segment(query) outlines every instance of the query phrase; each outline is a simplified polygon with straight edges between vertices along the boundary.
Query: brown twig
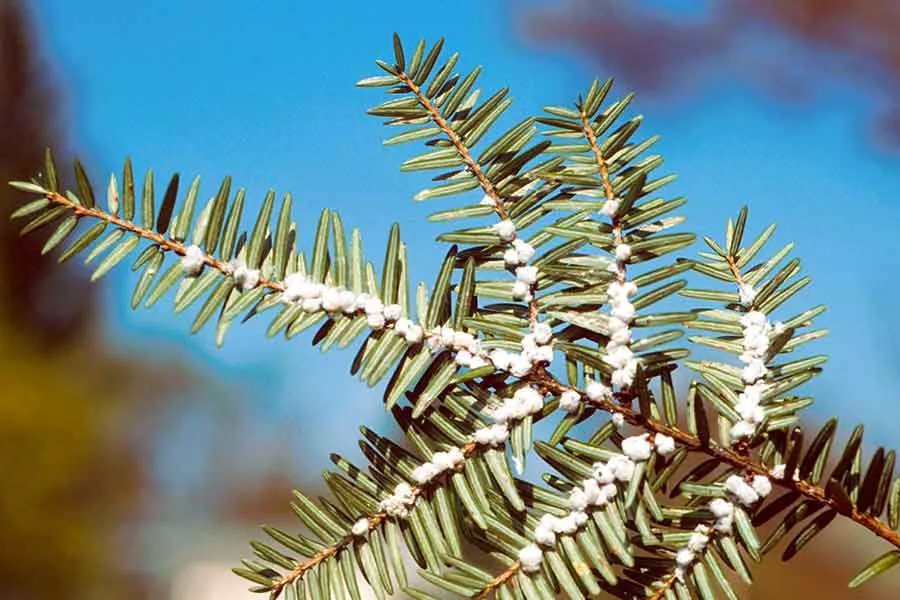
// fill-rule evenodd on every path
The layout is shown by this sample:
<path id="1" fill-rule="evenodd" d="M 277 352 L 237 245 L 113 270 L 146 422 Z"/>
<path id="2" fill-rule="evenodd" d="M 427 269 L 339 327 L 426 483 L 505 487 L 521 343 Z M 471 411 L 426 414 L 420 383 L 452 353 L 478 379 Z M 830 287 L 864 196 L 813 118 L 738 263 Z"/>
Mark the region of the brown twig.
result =
<path id="1" fill-rule="evenodd" d="M 396 76 L 414 94 L 421 105 L 428 113 L 430 118 L 447 137 L 452 144 L 463 161 L 468 171 L 474 175 L 485 194 L 493 200 L 494 211 L 501 220 L 507 220 L 509 217 L 503 205 L 503 199 L 459 135 L 451 126 L 417 84 L 405 72 L 399 72 Z M 528 304 L 529 317 L 532 327 L 538 322 L 538 311 L 536 302 L 533 297 Z"/>

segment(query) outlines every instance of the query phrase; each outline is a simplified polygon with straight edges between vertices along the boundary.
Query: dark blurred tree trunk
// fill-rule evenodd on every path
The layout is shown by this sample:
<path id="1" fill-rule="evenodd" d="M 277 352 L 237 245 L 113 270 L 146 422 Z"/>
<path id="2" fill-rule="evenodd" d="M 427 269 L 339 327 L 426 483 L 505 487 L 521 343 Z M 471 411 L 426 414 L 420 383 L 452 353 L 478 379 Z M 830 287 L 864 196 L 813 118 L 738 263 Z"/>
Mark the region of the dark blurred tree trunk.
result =
<path id="1" fill-rule="evenodd" d="M 153 415 L 164 409 L 175 388 L 184 387 L 190 378 L 179 368 L 142 358 L 140 364 L 110 349 L 99 329 L 97 287 L 90 285 L 83 269 L 74 264 L 58 265 L 55 255 L 41 256 L 42 235 L 19 238 L 20 223 L 9 222 L 13 191 L 0 184 L 0 386 L 0 469 L 3 491 L 0 502 L 0 599 L 91 598 L 149 597 L 135 553 L 122 551 L 123 533 L 151 496 L 145 467 L 147 446 L 153 433 Z M 0 0 L 0 182 L 30 178 L 42 170 L 44 148 L 52 145 L 62 168 L 67 151 L 55 108 L 59 92 L 48 80 L 46 67 L 38 59 L 25 1 Z"/>
<path id="2" fill-rule="evenodd" d="M 24 4 L 18 0 L 0 0 L 0 182 L 16 178 L 27 178 L 42 168 L 44 148 L 51 146 L 64 155 L 66 141 L 57 122 L 56 91 L 45 76 L 46 71 L 36 57 Z M 91 313 L 94 309 L 94 288 L 75 269 L 57 267 L 55 256 L 41 256 L 40 251 L 43 241 L 40 236 L 19 238 L 16 224 L 10 222 L 8 216 L 13 205 L 10 189 L 4 185 L 0 195 L 0 274 L 6 289 L 16 292 L 6 294 L 2 306 L 4 320 L 19 322 L 35 337 L 58 344 L 62 341 L 77 340 L 91 324 Z"/>

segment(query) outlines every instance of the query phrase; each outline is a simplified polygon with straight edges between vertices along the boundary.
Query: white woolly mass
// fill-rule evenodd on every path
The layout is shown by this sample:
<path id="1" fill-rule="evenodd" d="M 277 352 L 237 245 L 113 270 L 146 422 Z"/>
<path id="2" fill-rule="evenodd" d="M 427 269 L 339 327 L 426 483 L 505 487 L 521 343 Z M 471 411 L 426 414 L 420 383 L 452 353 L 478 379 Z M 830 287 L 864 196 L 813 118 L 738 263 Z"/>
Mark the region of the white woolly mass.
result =
<path id="1" fill-rule="evenodd" d="M 697 555 L 702 553 L 705 549 L 709 541 L 709 529 L 706 525 L 700 524 L 695 529 L 686 545 L 676 551 L 676 555 L 675 559 L 676 565 L 675 574 L 678 579 L 683 579 L 684 574 L 689 566 L 697 559 Z"/>
<path id="2" fill-rule="evenodd" d="M 530 301 L 533 297 L 530 285 L 522 280 L 518 280 L 513 283 L 512 294 L 513 299 L 523 301 Z"/>
<path id="3" fill-rule="evenodd" d="M 369 522 L 366 518 L 362 518 L 355 522 L 351 529 L 352 534 L 357 537 L 362 537 L 368 532 L 369 528 Z"/>
<path id="4" fill-rule="evenodd" d="M 575 487 L 570 491 L 569 502 L 570 508 L 574 511 L 584 511 L 589 504 L 587 492 L 583 488 Z"/>
<path id="5" fill-rule="evenodd" d="M 579 526 L 578 521 L 583 520 L 578 516 L 583 511 L 574 511 L 563 517 L 559 517 L 545 513 L 541 518 L 533 533 L 533 538 L 536 543 L 543 546 L 553 546 L 556 541 L 556 536 L 559 534 L 563 535 L 575 533 Z"/>
<path id="6" fill-rule="evenodd" d="M 653 442 L 655 450 L 659 455 L 664 456 L 671 454 L 675 451 L 675 441 L 672 437 L 662 434 L 657 433 L 654 436 Z"/>
<path id="7" fill-rule="evenodd" d="M 509 372 L 517 377 L 523 377 L 532 371 L 532 362 L 528 357 L 523 354 L 512 354 L 510 361 Z"/>
<path id="8" fill-rule="evenodd" d="M 491 415 L 495 423 L 506 423 L 511 420 L 517 420 L 538 412 L 543 409 L 543 396 L 535 389 L 529 386 L 518 388 L 512 397 L 505 399 L 501 405 L 493 410 Z"/>
<path id="9" fill-rule="evenodd" d="M 536 543 L 542 546 L 553 546 L 556 541 L 556 535 L 551 527 L 543 523 L 543 518 L 542 522 L 537 526 L 533 532 L 533 538 Z M 544 515 L 545 517 L 551 515 Z"/>
<path id="10" fill-rule="evenodd" d="M 530 286 L 536 283 L 538 274 L 537 266 L 520 266 L 515 269 L 517 280 L 522 282 Z"/>
<path id="11" fill-rule="evenodd" d="M 597 483 L 605 485 L 614 482 L 616 479 L 616 475 L 609 463 L 598 462 L 593 464 L 592 471 L 593 478 Z M 612 462 L 618 459 L 613 458 L 611 462 Z"/>
<path id="12" fill-rule="evenodd" d="M 553 359 L 553 353 L 552 346 L 548 343 L 550 340 L 550 335 L 543 335 L 543 330 L 540 336 L 535 332 L 527 334 L 521 339 L 521 343 L 522 351 L 520 355 L 529 365 L 529 371 L 531 364 L 544 362 L 549 364 Z M 538 339 L 547 340 L 542 344 Z M 540 328 L 542 324 L 538 324 L 536 328 Z"/>
<path id="13" fill-rule="evenodd" d="M 625 419 L 623 413 L 614 413 L 611 418 L 614 425 L 617 429 L 621 429 L 625 424 Z"/>
<path id="14" fill-rule="evenodd" d="M 513 222 L 509 218 L 494 224 L 492 228 L 498 235 L 502 241 L 509 242 L 513 240 L 516 236 L 516 228 Z"/>
<path id="15" fill-rule="evenodd" d="M 552 328 L 546 323 L 537 323 L 533 329 L 533 333 L 536 344 L 546 344 L 550 342 L 552 338 Z"/>
<path id="16" fill-rule="evenodd" d="M 559 396 L 559 408 L 567 412 L 572 413 L 577 411 L 581 403 L 581 396 L 576 390 L 566 390 Z"/>
<path id="17" fill-rule="evenodd" d="M 421 464 L 413 469 L 412 476 L 415 482 L 419 485 L 425 485 L 446 471 L 456 470 L 465 462 L 465 456 L 460 448 L 453 447 L 446 451 L 439 451 L 434 453 L 430 461 Z"/>
<path id="18" fill-rule="evenodd" d="M 522 570 L 525 573 L 534 573 L 540 570 L 542 561 L 543 551 L 535 544 L 531 544 L 521 549 L 518 555 L 518 559 Z"/>
<path id="19" fill-rule="evenodd" d="M 528 560 L 529 567 L 536 570 L 539 566 L 539 559 L 541 555 L 541 547 L 549 548 L 555 545 L 559 535 L 570 535 L 575 533 L 589 521 L 587 510 L 592 507 L 601 508 L 605 506 L 617 495 L 618 491 L 615 481 L 625 482 L 630 480 L 634 470 L 634 462 L 623 456 L 615 456 L 606 463 L 598 462 L 593 465 L 593 477 L 583 480 L 580 486 L 572 488 L 569 495 L 570 512 L 562 517 L 549 514 L 542 515 L 532 534 L 533 543 L 521 550 L 519 554 L 520 563 L 524 571 Z"/>
<path id="20" fill-rule="evenodd" d="M 748 307 L 752 305 L 757 295 L 757 292 L 752 285 L 745 283 L 741 283 L 739 286 L 739 291 L 740 301 L 743 305 Z"/>
<path id="21" fill-rule="evenodd" d="M 504 256 L 504 261 L 506 265 L 512 268 L 525 264 L 532 259 L 535 254 L 535 250 L 533 246 L 518 237 L 512 241 L 512 246 L 505 251 Z"/>
<path id="22" fill-rule="evenodd" d="M 749 507 L 770 493 L 772 488 L 771 483 L 765 476 L 757 476 L 752 479 L 752 484 L 747 482 L 744 478 L 738 475 L 731 475 L 726 480 L 724 484 L 725 489 L 730 495 L 744 506 Z"/>
<path id="23" fill-rule="evenodd" d="M 716 519 L 714 529 L 720 533 L 727 534 L 731 532 L 734 520 L 734 504 L 723 498 L 714 498 L 708 505 L 708 507 Z"/>
<path id="24" fill-rule="evenodd" d="M 481 200 L 479 204 L 485 206 L 497 207 L 497 203 L 495 199 L 486 193 Z"/>
<path id="25" fill-rule="evenodd" d="M 637 462 L 642 462 L 648 460 L 654 450 L 663 457 L 675 451 L 675 442 L 672 437 L 661 434 L 654 434 L 653 439 L 650 438 L 648 433 L 644 433 L 639 435 L 627 437 L 621 442 L 622 450 L 626 457 L 632 461 Z"/>
<path id="26" fill-rule="evenodd" d="M 367 325 L 371 328 L 377 330 L 381 330 L 386 324 L 386 320 L 383 314 L 379 313 L 373 313 L 371 314 L 367 314 L 366 317 Z"/>
<path id="27" fill-rule="evenodd" d="M 676 554 L 676 564 L 680 567 L 684 568 L 690 565 L 694 560 L 696 556 L 695 552 L 685 547 L 678 550 Z"/>
<path id="28" fill-rule="evenodd" d="M 599 212 L 604 215 L 610 217 L 614 217 L 618 210 L 621 204 L 621 199 L 616 198 L 606 201 L 602 207 Z"/>
<path id="29" fill-rule="evenodd" d="M 608 400 L 612 398 L 612 390 L 598 381 L 589 380 L 586 384 L 585 392 L 589 399 L 593 401 L 597 401 Z"/>
<path id="30" fill-rule="evenodd" d="M 393 494 L 384 499 L 380 504 L 380 510 L 389 516 L 404 519 L 408 516 L 410 508 L 415 504 L 416 496 L 411 486 L 405 482 L 397 485 L 394 490 Z"/>
<path id="31" fill-rule="evenodd" d="M 358 294 L 339 286 L 333 286 L 313 281 L 303 274 L 295 273 L 285 277 L 283 290 L 280 298 L 283 303 L 298 304 L 304 312 L 318 312 L 323 310 L 331 314 L 344 314 L 348 315 L 361 313 L 365 315 L 367 324 L 371 328 L 377 330 L 385 328 L 389 324 L 402 323 L 393 330 L 399 336 L 404 337 L 409 344 L 417 344 L 423 341 L 425 333 L 421 327 L 402 317 L 402 307 L 398 304 L 384 305 L 381 300 L 367 293 Z M 237 283 L 241 274 L 241 265 L 236 265 L 232 273 Z M 258 275 L 254 283 L 252 272 L 245 285 L 258 283 Z"/>
<path id="32" fill-rule="evenodd" d="M 687 544 L 688 549 L 694 552 L 703 552 L 709 541 L 709 527 L 703 524 L 698 524 L 690 538 Z"/>
<path id="33" fill-rule="evenodd" d="M 629 297 L 637 292 L 637 287 L 633 282 L 616 280 L 610 283 L 607 288 L 611 316 L 609 320 L 610 339 L 606 345 L 606 353 L 602 360 L 614 368 L 611 378 L 611 383 L 618 387 L 627 387 L 632 384 L 636 373 L 638 362 L 631 349 L 632 333 L 629 325 L 636 313 L 633 304 L 629 301 Z M 620 279 L 625 277 L 624 265 L 619 268 Z"/>
<path id="34" fill-rule="evenodd" d="M 236 286 L 245 291 L 255 288 L 258 284 L 260 279 L 260 270 L 249 270 L 244 260 L 240 258 L 236 258 L 229 263 L 230 270 Z"/>
<path id="35" fill-rule="evenodd" d="M 752 437 L 766 416 L 761 403 L 768 386 L 764 381 L 769 372 L 766 366 L 766 356 L 768 352 L 773 328 L 765 314 L 758 311 L 751 311 L 740 317 L 743 328 L 741 344 L 744 351 L 739 358 L 744 364 L 741 375 L 745 385 L 744 390 L 739 394 L 737 403 L 734 407 L 742 419 L 732 425 L 730 433 L 732 439 L 738 441 Z"/>
<path id="36" fill-rule="evenodd" d="M 507 425 L 502 423 L 497 423 L 479 429 L 474 432 L 474 441 L 480 445 L 495 446 L 503 445 L 509 437 L 509 431 Z"/>
<path id="37" fill-rule="evenodd" d="M 782 480 L 786 479 L 786 469 L 787 465 L 783 464 L 779 464 L 774 466 L 770 470 L 770 474 L 772 478 Z M 795 469 L 792 475 L 792 479 L 795 481 L 799 481 L 799 470 Z"/>
<path id="38" fill-rule="evenodd" d="M 751 486 L 762 499 L 766 497 L 772 492 L 772 484 L 768 477 L 761 475 L 754 475 L 750 483 Z"/>
<path id="39" fill-rule="evenodd" d="M 616 258 L 620 261 L 627 261 L 631 256 L 631 249 L 630 245 L 622 243 L 623 244 L 618 244 L 615 248 L 615 252 Z"/>
<path id="40" fill-rule="evenodd" d="M 402 315 L 402 307 L 398 304 L 391 304 L 383 307 L 382 313 L 387 321 L 393 322 L 398 320 Z"/>
<path id="41" fill-rule="evenodd" d="M 632 461 L 641 462 L 648 460 L 652 453 L 653 447 L 651 443 L 648 439 L 648 434 L 645 433 L 637 436 L 632 436 L 624 439 L 621 445 L 623 453 Z"/>
<path id="42" fill-rule="evenodd" d="M 607 463 L 607 464 L 616 480 L 623 482 L 630 481 L 634 474 L 636 465 L 632 460 L 625 456 L 613 456 Z"/>
<path id="43" fill-rule="evenodd" d="M 426 462 L 413 469 L 412 476 L 415 481 L 418 485 L 424 485 L 440 474 L 440 470 L 437 465 L 429 462 Z"/>
<path id="44" fill-rule="evenodd" d="M 205 261 L 205 255 L 198 245 L 191 245 L 186 249 L 185 254 L 182 258 L 181 262 L 184 273 L 188 276 L 196 276 L 202 271 Z"/>

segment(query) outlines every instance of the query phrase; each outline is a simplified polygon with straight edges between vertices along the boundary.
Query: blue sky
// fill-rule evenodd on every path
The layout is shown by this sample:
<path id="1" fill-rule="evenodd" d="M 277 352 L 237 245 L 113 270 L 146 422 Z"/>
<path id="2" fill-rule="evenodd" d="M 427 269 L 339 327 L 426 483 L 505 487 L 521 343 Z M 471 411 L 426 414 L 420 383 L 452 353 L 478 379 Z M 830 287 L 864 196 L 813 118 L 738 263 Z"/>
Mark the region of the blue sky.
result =
<path id="1" fill-rule="evenodd" d="M 514 33 L 514 2 L 455 1 L 306 3 L 273 0 L 249 9 L 249 3 L 164 1 L 124 4 L 110 0 L 76 3 L 66 0 L 38 0 L 34 16 L 61 91 L 75 146 L 82 149 L 97 176 L 119 169 L 124 156 L 130 154 L 139 170 L 152 166 L 158 174 L 201 175 L 210 193 L 227 173 L 258 202 L 268 188 L 293 192 L 299 223 L 308 240 L 323 207 L 338 208 L 348 225 L 360 225 L 372 256 L 380 256 L 391 221 L 398 220 L 410 251 L 413 277 L 430 281 L 444 249 L 431 241 L 442 230 L 424 219 L 438 204 L 416 205 L 410 198 L 427 183 L 424 176 L 399 173 L 398 165 L 413 149 L 382 147 L 386 128 L 363 112 L 379 100 L 378 92 L 354 88 L 354 81 L 377 72 L 372 59 L 390 55 L 390 33 L 397 29 L 405 39 L 447 37 L 449 48 L 462 52 L 462 66 L 484 65 L 483 89 L 509 85 L 516 100 L 508 122 L 536 112 L 545 104 L 567 104 L 597 76 L 611 75 L 563 53 L 529 48 Z M 894 390 L 900 383 L 897 321 L 892 300 L 897 297 L 900 238 L 895 231 L 900 213 L 894 191 L 900 188 L 896 156 L 878 153 L 867 143 L 862 100 L 835 81 L 816 105 L 785 107 L 772 104 L 748 88 L 733 82 L 709 87 L 688 103 L 635 102 L 637 112 L 646 112 L 645 135 L 659 133 L 667 170 L 680 174 L 670 193 L 691 198 L 685 210 L 691 230 L 721 237 L 725 219 L 749 203 L 753 232 L 773 221 L 780 223 L 776 241 L 794 240 L 814 283 L 804 291 L 800 305 L 829 304 L 820 324 L 833 332 L 816 350 L 832 356 L 825 373 L 805 390 L 818 397 L 817 415 L 841 414 L 845 432 L 857 421 L 868 422 L 875 442 L 890 445 L 896 438 L 890 422 L 898 417 Z M 126 302 L 135 279 L 123 269 L 106 286 L 107 330 L 124 351 L 137 341 L 176 344 L 244 396 L 237 405 L 248 416 L 245 464 L 266 464 L 268 452 L 290 452 L 309 468 L 294 479 L 313 482 L 332 449 L 354 454 L 356 425 L 382 420 L 380 394 L 347 377 L 351 352 L 321 355 L 304 336 L 289 343 L 264 337 L 260 324 L 234 328 L 223 350 L 215 350 L 209 332 L 191 338 L 188 317 L 173 319 L 166 303 L 151 311 L 130 312 Z M 224 465 L 213 422 L 226 409 L 213 399 L 174 419 L 158 462 L 162 481 L 189 489 L 205 464 Z"/>

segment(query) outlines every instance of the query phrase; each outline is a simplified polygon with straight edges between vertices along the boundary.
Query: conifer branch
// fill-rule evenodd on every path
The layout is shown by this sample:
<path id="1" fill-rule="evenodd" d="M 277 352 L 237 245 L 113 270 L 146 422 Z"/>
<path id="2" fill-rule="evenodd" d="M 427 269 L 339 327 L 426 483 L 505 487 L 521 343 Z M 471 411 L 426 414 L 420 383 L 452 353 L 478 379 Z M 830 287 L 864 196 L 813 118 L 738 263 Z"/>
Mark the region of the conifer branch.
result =
<path id="1" fill-rule="evenodd" d="M 420 87 L 410 78 L 408 74 L 401 70 L 397 72 L 397 77 L 415 96 L 421 105 L 428 113 L 430 118 L 448 138 L 464 163 L 469 172 L 476 177 L 481 188 L 494 202 L 494 210 L 500 219 L 505 221 L 508 217 L 503 206 L 503 199 L 475 159 L 462 139 L 450 125 L 431 101 L 422 91 Z"/>
<path id="2" fill-rule="evenodd" d="M 854 507 L 848 507 L 828 495 L 825 489 L 807 482 L 793 480 L 788 473 L 785 478 L 773 478 L 771 470 L 761 463 L 740 452 L 712 444 L 705 444 L 697 437 L 680 429 L 649 418 L 630 406 L 636 398 L 632 392 L 624 391 L 616 394 L 617 403 L 606 399 L 592 400 L 583 390 L 576 390 L 582 396 L 582 400 L 610 414 L 619 414 L 630 424 L 651 432 L 670 436 L 681 446 L 690 451 L 705 455 L 736 468 L 747 474 L 760 475 L 770 477 L 772 482 L 785 489 L 799 493 L 808 499 L 827 506 L 870 531 L 896 548 L 900 549 L 900 533 L 871 515 L 861 512 Z M 535 376 L 534 383 L 546 389 L 549 393 L 560 394 L 572 388 L 561 383 L 546 370 Z"/>
<path id="3" fill-rule="evenodd" d="M 205 297 L 191 331 L 218 315 L 217 344 L 234 318 L 279 307 L 267 333 L 293 335 L 321 323 L 313 342 L 343 347 L 363 337 L 351 370 L 372 385 L 391 374 L 383 399 L 416 453 L 364 427 L 360 447 L 369 464 L 362 470 L 337 454 L 324 478 L 334 498 L 314 501 L 297 489 L 294 509 L 309 535 L 263 529 L 284 551 L 254 540 L 255 557 L 234 571 L 274 598 L 292 585 L 313 596 L 355 597 L 359 570 L 379 598 L 394 592 L 392 580 L 415 598 L 434 598 L 409 586 L 401 552 L 414 556 L 426 581 L 452 594 L 485 600 L 517 584 L 531 597 L 625 595 L 664 597 L 710 597 L 709 574 L 734 598 L 717 558 L 750 581 L 741 548 L 756 560 L 810 513 L 825 509 L 787 546 L 787 559 L 840 513 L 894 548 L 861 571 L 852 587 L 900 562 L 900 481 L 893 476 L 896 453 L 879 448 L 863 469 L 861 428 L 855 430 L 825 484 L 821 485 L 836 425 L 830 421 L 804 449 L 798 413 L 813 400 L 785 395 L 820 372 L 823 356 L 784 357 L 827 331 L 805 331 L 825 307 L 809 309 L 780 324 L 769 315 L 808 283 L 796 258 L 779 267 L 791 244 L 761 263 L 746 267 L 769 241 L 774 225 L 744 246 L 746 208 L 727 226 L 724 247 L 704 237 L 713 253 L 700 252 L 705 261 L 671 258 L 696 240 L 694 233 L 667 232 L 685 219 L 669 214 L 685 201 L 651 196 L 672 177 L 647 178 L 663 159 L 643 154 L 657 138 L 631 142 L 641 116 L 616 125 L 632 96 L 602 106 L 613 84 L 596 81 L 574 107 L 545 107 L 546 116 L 526 118 L 497 137 L 478 155 L 472 150 L 512 102 L 505 87 L 481 103 L 474 85 L 481 67 L 462 77 L 455 73 L 458 55 L 439 63 L 443 39 L 428 50 L 423 39 L 408 61 L 399 37 L 394 37 L 395 64 L 376 61 L 385 74 L 360 81 L 359 86 L 388 88 L 391 98 L 368 112 L 407 129 L 384 143 L 426 140 L 427 151 L 402 163 L 402 171 L 443 170 L 416 200 L 483 191 L 480 203 L 443 210 L 432 219 L 446 221 L 495 215 L 499 222 L 446 232 L 437 239 L 454 243 L 444 259 L 430 295 L 422 283 L 411 310 L 406 253 L 395 224 L 389 237 L 381 278 L 363 256 L 361 235 L 354 229 L 348 245 L 339 215 L 323 209 L 310 253 L 298 249 L 289 193 L 274 214 L 274 191 L 266 196 L 251 232 L 240 230 L 244 191 L 230 201 L 230 177 L 194 218 L 200 178 L 196 178 L 176 213 L 179 177 L 173 176 L 159 211 L 154 208 L 152 170 L 145 178 L 141 220 L 137 218 L 131 161 L 125 164 L 121 197 L 115 175 L 110 180 L 106 210 L 95 207 L 93 191 L 80 163 L 75 166 L 78 193 L 60 193 L 56 168 L 48 151 L 42 182 L 14 182 L 16 188 L 40 197 L 15 210 L 14 217 L 30 217 L 23 233 L 56 222 L 43 248 L 48 253 L 75 231 L 82 219 L 96 221 L 62 252 L 61 261 L 91 248 L 86 262 L 106 253 L 93 275 L 98 278 L 147 241 L 133 268 L 142 270 L 131 304 L 154 303 L 176 284 L 176 313 Z M 656 491 L 679 472 L 688 453 L 709 459 L 685 475 L 678 488 L 690 501 L 666 507 Z M 690 350 L 670 346 L 689 329 L 705 333 L 686 337 L 689 343 L 730 353 L 744 364 L 688 360 Z M 546 487 L 517 478 L 532 449 L 561 475 L 545 475 Z M 700 374 L 688 393 L 686 427 L 671 373 L 682 364 Z M 717 305 L 662 313 L 654 305 L 676 294 Z M 464 557 L 470 550 L 502 558 L 506 568 L 492 576 Z M 755 528 L 789 506 L 793 515 L 761 545 Z M 730 286 L 728 290 L 685 289 L 688 268 Z M 604 411 L 613 417 L 586 440 L 571 433 L 576 425 Z M 558 410 L 566 413 L 547 440 L 533 440 L 533 425 Z M 565 382 L 548 367 L 560 355 L 565 359 Z M 774 484 L 789 492 L 766 504 Z M 515 283 L 491 275 L 504 268 L 516 277 Z M 709 417 L 720 425 L 720 437 L 710 438 Z M 165 255 L 181 257 L 160 275 Z M 627 437 L 616 432 L 627 423 L 638 431 Z M 707 465 L 727 468 L 724 475 L 712 475 Z"/>

